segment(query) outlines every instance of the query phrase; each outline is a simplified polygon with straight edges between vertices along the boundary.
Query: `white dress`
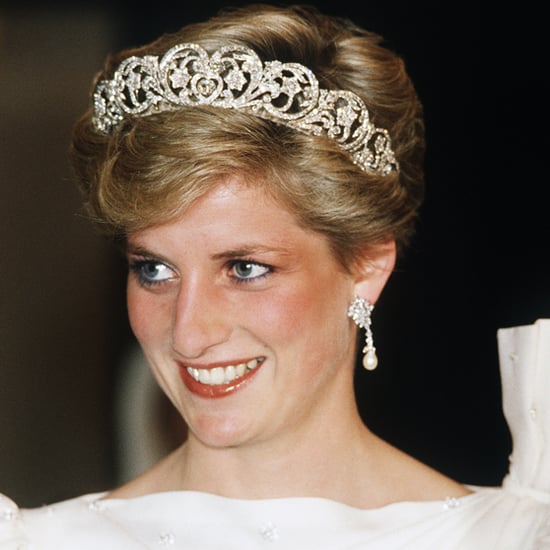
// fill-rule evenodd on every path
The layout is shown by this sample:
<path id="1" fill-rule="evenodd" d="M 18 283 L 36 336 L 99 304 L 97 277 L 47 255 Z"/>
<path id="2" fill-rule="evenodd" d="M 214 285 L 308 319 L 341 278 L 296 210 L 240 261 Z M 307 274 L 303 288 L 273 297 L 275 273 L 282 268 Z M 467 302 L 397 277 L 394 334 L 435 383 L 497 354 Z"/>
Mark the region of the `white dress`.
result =
<path id="1" fill-rule="evenodd" d="M 515 443 L 509 472 L 500 488 L 475 488 L 472 494 L 460 498 L 426 502 L 400 502 L 376 509 L 362 510 L 321 498 L 294 498 L 259 500 L 240 500 L 189 491 L 159 493 L 131 499 L 101 499 L 102 493 L 86 495 L 40 508 L 20 509 L 7 497 L 0 497 L 0 550 L 127 550 L 148 549 L 223 550 L 271 549 L 314 550 L 393 550 L 402 549 L 435 550 L 525 550 L 550 549 L 550 402 L 547 398 L 550 388 L 550 320 L 539 320 L 534 325 L 502 329 L 498 333 L 505 413 Z"/>

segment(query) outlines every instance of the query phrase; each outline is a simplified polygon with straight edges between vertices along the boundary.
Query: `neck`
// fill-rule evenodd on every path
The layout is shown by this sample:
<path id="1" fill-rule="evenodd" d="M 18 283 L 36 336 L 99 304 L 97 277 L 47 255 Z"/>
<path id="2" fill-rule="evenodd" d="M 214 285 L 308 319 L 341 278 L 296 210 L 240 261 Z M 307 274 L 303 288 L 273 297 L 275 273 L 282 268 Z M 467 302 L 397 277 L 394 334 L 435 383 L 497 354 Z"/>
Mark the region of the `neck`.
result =
<path id="1" fill-rule="evenodd" d="M 315 407 L 305 415 L 297 415 L 291 425 L 277 426 L 274 431 L 234 446 L 210 446 L 190 431 L 186 442 L 164 460 L 134 481 L 115 491 L 111 496 L 130 497 L 149 493 L 179 490 L 198 491 L 242 499 L 260 499 L 294 497 L 317 497 L 330 499 L 358 507 L 366 507 L 365 496 L 381 493 L 375 487 L 380 476 L 376 474 L 377 466 L 386 462 L 380 456 L 385 444 L 365 427 L 356 407 L 350 373 L 347 380 L 343 375 L 334 379 L 330 389 L 331 396 L 324 395 L 319 399 L 323 406 Z"/>
<path id="2" fill-rule="evenodd" d="M 276 440 L 260 441 L 244 446 L 224 448 L 215 448 L 207 446 L 190 434 L 189 439 L 177 452 L 180 479 L 178 485 L 183 489 L 209 492 L 235 498 L 273 498 L 297 496 L 321 496 L 338 500 L 347 500 L 341 493 L 344 489 L 355 486 L 353 479 L 359 479 L 359 468 L 364 469 L 369 448 L 378 439 L 366 429 L 355 408 L 342 416 L 342 412 L 329 418 L 311 420 L 309 429 L 306 425 L 291 431 Z"/>

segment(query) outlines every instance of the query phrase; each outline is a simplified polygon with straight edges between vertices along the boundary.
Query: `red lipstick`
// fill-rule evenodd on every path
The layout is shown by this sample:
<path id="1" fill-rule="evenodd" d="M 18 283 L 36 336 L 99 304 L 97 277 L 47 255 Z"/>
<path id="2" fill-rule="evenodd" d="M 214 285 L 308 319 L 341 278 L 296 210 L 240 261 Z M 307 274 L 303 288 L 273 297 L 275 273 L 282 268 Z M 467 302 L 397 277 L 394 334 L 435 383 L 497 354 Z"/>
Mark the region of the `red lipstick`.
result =
<path id="1" fill-rule="evenodd" d="M 211 385 L 202 383 L 196 380 L 189 373 L 185 365 L 178 363 L 179 373 L 187 389 L 196 395 L 205 398 L 218 398 L 227 396 L 233 393 L 238 389 L 249 383 L 254 376 L 260 369 L 264 362 L 263 358 L 254 369 L 250 370 L 240 377 L 227 384 L 219 384 Z M 224 366 L 228 366 L 234 363 L 221 364 L 217 364 L 210 368 Z"/>

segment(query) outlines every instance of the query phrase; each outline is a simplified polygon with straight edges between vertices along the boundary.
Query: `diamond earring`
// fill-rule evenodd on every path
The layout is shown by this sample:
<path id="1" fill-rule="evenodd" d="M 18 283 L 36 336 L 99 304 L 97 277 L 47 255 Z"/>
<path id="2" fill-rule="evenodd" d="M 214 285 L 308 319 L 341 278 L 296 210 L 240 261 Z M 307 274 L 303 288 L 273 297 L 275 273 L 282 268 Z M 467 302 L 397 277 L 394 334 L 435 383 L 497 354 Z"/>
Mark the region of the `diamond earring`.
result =
<path id="1" fill-rule="evenodd" d="M 374 308 L 375 307 L 363 298 L 356 296 L 353 301 L 348 310 L 348 315 L 356 324 L 360 328 L 364 328 L 366 332 L 366 342 L 362 351 L 364 355 L 362 363 L 364 368 L 367 370 L 372 370 L 376 369 L 378 362 L 376 354 L 376 349 L 374 346 L 371 328 L 371 314 Z"/>

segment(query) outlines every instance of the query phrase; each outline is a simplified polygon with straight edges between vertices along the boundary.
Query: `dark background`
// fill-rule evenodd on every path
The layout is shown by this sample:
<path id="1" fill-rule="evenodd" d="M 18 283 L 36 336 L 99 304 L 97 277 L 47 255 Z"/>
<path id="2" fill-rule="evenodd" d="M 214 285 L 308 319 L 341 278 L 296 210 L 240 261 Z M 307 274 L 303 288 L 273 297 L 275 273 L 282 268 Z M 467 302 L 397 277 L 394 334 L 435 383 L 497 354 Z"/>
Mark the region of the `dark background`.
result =
<path id="1" fill-rule="evenodd" d="M 427 127 L 426 194 L 416 237 L 395 271 L 373 315 L 373 329 L 380 367 L 370 374 L 358 368 L 356 386 L 361 414 L 371 429 L 415 456 L 463 482 L 484 485 L 498 485 L 506 471 L 511 442 L 502 413 L 496 339 L 497 328 L 531 323 L 550 314 L 549 266 L 547 236 L 549 231 L 546 164 L 547 86 L 541 19 L 531 11 L 508 13 L 502 9 L 483 20 L 478 8 L 464 3 L 388 2 L 311 2 L 326 12 L 346 17 L 384 36 L 389 46 L 404 57 L 425 109 Z M 10 431 L 16 449 L 0 447 L 0 489 L 27 506 L 106 488 L 117 480 L 116 431 L 112 425 L 114 395 L 112 388 L 121 360 L 132 341 L 127 327 L 124 302 L 124 265 L 107 245 L 97 243 L 78 219 L 83 241 L 98 249 L 102 267 L 89 286 L 104 285 L 99 300 L 79 301 L 80 286 L 74 285 L 75 303 L 55 308 L 57 318 L 71 320 L 75 351 L 70 355 L 51 353 L 58 375 L 53 381 L 27 374 L 26 393 L 32 385 L 33 417 L 17 414 L 29 408 L 17 382 L 21 367 L 9 354 L 0 355 L 0 369 L 12 374 L 0 392 L 4 397 L 2 429 Z M 123 1 L 79 3 L 81 13 L 100 11 L 113 29 L 110 43 L 102 46 L 96 69 L 109 51 L 149 41 L 161 33 L 212 15 L 217 9 L 247 2 L 154 3 L 143 7 Z M 76 329 L 87 331 L 86 345 L 103 350 L 93 361 L 93 379 L 87 384 L 66 383 L 67 373 L 74 373 L 74 357 L 80 353 Z M 50 19 L 70 9 L 62 3 L 20 5 L 1 3 L 4 13 L 42 13 Z M 33 256 L 42 244 L 10 229 L 13 242 L 27 242 L 25 254 Z M 63 268 L 75 270 L 92 258 L 88 252 Z M 79 59 L 79 40 L 67 46 L 67 55 Z M 54 402 L 57 412 L 46 424 L 39 421 Z M 15 278 L 21 297 L 27 294 L 22 284 L 44 284 Z M 13 278 L 9 254 L 5 255 L 3 273 Z M 37 320 L 30 314 L 24 323 L 25 331 Z M 81 88 L 80 102 L 85 105 L 87 89 Z M 90 307 L 95 325 L 87 329 Z M 20 208 L 29 209 L 29 201 L 21 201 Z M 12 326 L 8 317 L 0 328 Z M 71 424 L 59 419 L 69 414 Z M 66 120 L 67 135 L 73 121 Z M 78 209 L 73 195 L 71 208 Z M 35 466 L 38 460 L 47 471 Z M 32 314 L 34 303 L 26 304 Z M 50 475 L 49 486 L 42 478 Z"/>

